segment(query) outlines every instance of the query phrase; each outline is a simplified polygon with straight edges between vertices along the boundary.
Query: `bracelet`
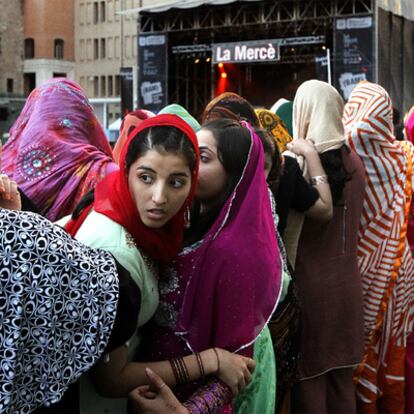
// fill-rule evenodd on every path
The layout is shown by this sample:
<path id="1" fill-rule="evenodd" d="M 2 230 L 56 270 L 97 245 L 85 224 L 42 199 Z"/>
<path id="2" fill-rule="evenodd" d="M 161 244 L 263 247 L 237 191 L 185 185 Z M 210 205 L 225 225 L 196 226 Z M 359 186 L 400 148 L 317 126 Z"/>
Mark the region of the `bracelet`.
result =
<path id="1" fill-rule="evenodd" d="M 171 366 L 176 382 L 177 385 L 181 383 L 181 378 L 179 374 L 175 359 L 170 359 L 172 360 L 169 360 Z"/>
<path id="2" fill-rule="evenodd" d="M 195 353 L 195 354 L 199 368 L 201 376 L 201 379 L 204 380 L 205 378 L 205 373 L 203 364 L 202 359 L 200 353 Z"/>
<path id="3" fill-rule="evenodd" d="M 317 176 L 311 177 L 311 184 L 312 186 L 316 186 L 322 184 L 327 184 L 328 182 L 328 176 L 326 175 L 320 175 L 322 176 Z"/>
<path id="4" fill-rule="evenodd" d="M 214 353 L 215 352 L 217 360 L 217 374 L 221 373 L 220 372 L 220 361 L 218 353 L 216 349 L 217 348 L 213 348 Z"/>
<path id="5" fill-rule="evenodd" d="M 177 363 L 180 368 L 181 372 L 181 376 L 182 384 L 185 384 L 190 382 L 190 379 L 186 365 L 182 357 L 176 359 Z"/>

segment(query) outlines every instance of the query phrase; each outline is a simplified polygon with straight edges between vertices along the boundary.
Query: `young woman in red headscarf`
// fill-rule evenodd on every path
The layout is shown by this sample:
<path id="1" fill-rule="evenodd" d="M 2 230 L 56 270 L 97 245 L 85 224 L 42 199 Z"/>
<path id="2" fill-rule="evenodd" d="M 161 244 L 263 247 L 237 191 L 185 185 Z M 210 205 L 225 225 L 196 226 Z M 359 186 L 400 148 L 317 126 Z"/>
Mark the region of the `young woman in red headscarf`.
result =
<path id="1" fill-rule="evenodd" d="M 153 315 L 158 305 L 158 268 L 173 259 L 181 247 L 186 216 L 196 188 L 199 160 L 199 152 L 195 134 L 189 125 L 176 115 L 160 115 L 143 121 L 129 135 L 121 152 L 119 164 L 120 170 L 109 175 L 78 205 L 69 221 L 61 222 L 70 234 L 87 245 L 109 251 L 130 274 L 140 290 L 140 308 L 137 323 L 138 328 L 147 322 Z M 122 399 L 135 387 L 148 382 L 144 369 L 149 366 L 159 374 L 168 385 L 175 385 L 175 375 L 172 364 L 168 361 L 145 363 L 128 362 L 128 357 L 133 351 L 138 336 L 134 335 L 127 345 L 122 344 L 96 365 L 92 373 L 93 384 L 89 378 L 83 378 L 80 390 L 80 411 L 87 413 L 126 413 L 126 400 Z M 224 351 L 210 349 L 199 354 L 185 357 L 183 361 L 187 368 L 189 382 L 200 377 L 199 362 L 200 358 L 206 375 L 218 374 L 223 380 L 232 383 L 242 370 L 248 371 L 247 365 L 251 363 L 249 359 Z M 94 385 L 102 395 L 119 399 L 102 398 L 96 393 Z M 221 360 L 218 364 L 217 354 Z"/>

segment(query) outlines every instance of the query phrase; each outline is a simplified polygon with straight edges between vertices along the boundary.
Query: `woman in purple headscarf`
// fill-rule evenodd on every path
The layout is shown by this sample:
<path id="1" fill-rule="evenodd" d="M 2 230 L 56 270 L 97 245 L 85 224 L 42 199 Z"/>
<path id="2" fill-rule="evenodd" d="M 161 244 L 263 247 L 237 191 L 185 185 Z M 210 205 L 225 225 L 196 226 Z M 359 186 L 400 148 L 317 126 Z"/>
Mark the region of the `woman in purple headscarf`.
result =
<path id="1" fill-rule="evenodd" d="M 10 137 L 4 147 L 2 155 L 2 171 L 18 184 L 20 191 L 34 203 L 38 212 L 53 221 L 71 213 L 81 197 L 95 187 L 98 182 L 108 174 L 118 168 L 113 161 L 111 148 L 100 124 L 82 89 L 76 83 L 67 79 L 55 78 L 46 82 L 31 93 L 20 115 L 10 130 Z"/>
<path id="2" fill-rule="evenodd" d="M 186 238 L 185 247 L 160 279 L 160 304 L 154 319 L 146 326 L 147 332 L 143 332 L 139 358 L 146 361 L 180 357 L 191 351 L 195 352 L 216 346 L 251 357 L 255 351 L 256 368 L 251 385 L 234 405 L 230 405 L 233 397 L 228 387 L 215 378 L 210 378 L 204 384 L 200 381 L 173 389 L 190 413 L 227 413 L 238 412 L 261 413 L 274 412 L 275 382 L 274 356 L 269 332 L 266 326 L 275 309 L 281 294 L 282 269 L 270 197 L 264 173 L 264 155 L 261 141 L 248 124 L 226 119 L 209 122 L 197 133 L 200 149 L 199 185 L 196 194 L 198 202 L 193 211 L 190 228 Z M 255 376 L 261 379 L 255 382 Z"/>

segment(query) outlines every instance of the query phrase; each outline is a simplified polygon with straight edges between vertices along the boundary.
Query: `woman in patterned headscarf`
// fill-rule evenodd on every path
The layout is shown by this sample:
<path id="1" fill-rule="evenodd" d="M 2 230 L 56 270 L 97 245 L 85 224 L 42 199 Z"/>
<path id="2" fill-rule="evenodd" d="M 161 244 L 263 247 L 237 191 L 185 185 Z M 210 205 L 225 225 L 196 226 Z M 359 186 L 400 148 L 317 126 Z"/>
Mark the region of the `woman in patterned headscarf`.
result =
<path id="1" fill-rule="evenodd" d="M 10 130 L 10 137 L 4 147 L 2 155 L 2 172 L 18 183 L 19 188 L 36 206 L 37 211 L 52 221 L 56 220 L 72 212 L 81 197 L 95 187 L 98 182 L 111 172 L 118 169 L 112 157 L 112 152 L 104 132 L 83 90 L 71 80 L 56 78 L 46 82 L 31 93 L 19 117 Z"/>
<path id="2" fill-rule="evenodd" d="M 287 130 L 287 127 L 279 116 L 266 109 L 255 109 L 255 112 L 259 120 L 261 127 L 269 131 L 272 135 L 279 149 L 279 152 L 282 153 L 286 150 L 286 146 L 292 139 Z"/>
<path id="3" fill-rule="evenodd" d="M 412 175 L 413 149 L 397 141 L 393 135 L 392 106 L 389 95 L 381 86 L 367 82 L 359 84 L 353 91 L 345 108 L 344 116 L 345 134 L 350 146 L 360 157 L 364 164 L 367 183 L 363 210 L 358 237 L 358 262 L 363 284 L 365 335 L 365 357 L 355 373 L 360 412 L 369 413 L 385 412 L 400 413 L 404 412 L 404 363 L 407 333 L 412 329 L 412 310 L 414 295 L 414 264 L 407 240 L 407 223 L 412 191 Z"/>

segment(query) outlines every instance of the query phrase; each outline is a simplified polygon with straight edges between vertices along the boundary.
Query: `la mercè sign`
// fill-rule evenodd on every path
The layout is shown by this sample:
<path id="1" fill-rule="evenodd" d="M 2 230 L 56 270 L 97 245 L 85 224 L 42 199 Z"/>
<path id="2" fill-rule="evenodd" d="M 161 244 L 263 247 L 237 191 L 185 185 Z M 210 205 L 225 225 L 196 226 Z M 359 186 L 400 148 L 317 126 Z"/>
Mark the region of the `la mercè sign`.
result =
<path id="1" fill-rule="evenodd" d="M 278 61 L 280 58 L 280 39 L 272 39 L 270 40 L 263 40 L 227 43 L 217 43 L 212 45 L 213 57 L 213 64 L 222 63 L 240 63 L 263 62 L 267 62 Z"/>

